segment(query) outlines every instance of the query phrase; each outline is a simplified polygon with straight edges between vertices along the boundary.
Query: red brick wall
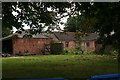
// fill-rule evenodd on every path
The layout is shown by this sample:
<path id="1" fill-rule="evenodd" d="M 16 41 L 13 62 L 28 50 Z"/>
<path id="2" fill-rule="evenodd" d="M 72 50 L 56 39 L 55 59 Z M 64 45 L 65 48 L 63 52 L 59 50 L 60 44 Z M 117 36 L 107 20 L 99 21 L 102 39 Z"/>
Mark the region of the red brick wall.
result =
<path id="1" fill-rule="evenodd" d="M 95 42 L 94 41 L 83 41 L 81 45 L 81 46 L 83 49 L 84 50 L 93 50 L 94 52 L 95 48 Z M 87 46 L 87 42 L 91 45 L 88 47 Z"/>
<path id="2" fill-rule="evenodd" d="M 94 52 L 95 48 L 95 42 L 94 41 L 83 41 L 81 44 L 81 48 L 84 50 L 93 50 Z M 66 48 L 70 50 L 74 49 L 76 46 L 76 41 L 69 41 L 69 45 L 70 46 L 66 47 L 66 41 L 58 41 L 64 44 L 64 48 Z M 91 45 L 88 47 L 87 46 L 87 42 Z"/>
<path id="3" fill-rule="evenodd" d="M 28 38 L 17 38 L 15 35 L 13 38 L 13 52 L 14 54 L 22 52 L 34 53 L 41 52 L 39 51 L 44 50 L 44 44 L 48 44 L 53 40 L 51 39 L 36 39 L 30 38 L 32 39 Z M 93 50 L 94 52 L 95 48 L 95 42 L 93 41 L 83 41 L 81 45 L 81 46 L 83 49 L 84 50 Z M 68 41 L 69 43 L 68 47 L 66 47 L 66 41 L 59 41 L 59 42 L 64 44 L 64 48 L 67 48 L 71 50 L 75 48 L 76 44 L 76 41 L 70 40 L 72 41 Z M 88 48 L 86 44 L 86 43 L 89 42 L 90 46 Z"/>
<path id="4" fill-rule="evenodd" d="M 66 47 L 66 41 L 61 41 L 59 42 L 63 43 L 65 49 L 66 48 L 71 50 L 75 48 L 76 44 L 76 42 L 72 40 L 71 41 L 67 41 L 69 42 L 68 47 Z"/>
<path id="5" fill-rule="evenodd" d="M 30 38 L 32 39 L 28 38 L 30 39 L 26 38 L 13 38 L 13 54 L 14 54 L 22 52 L 27 52 L 28 50 L 28 53 L 36 53 L 42 51 L 40 50 L 44 50 L 44 44 L 47 44 L 51 42 L 51 39 L 36 39 Z"/>

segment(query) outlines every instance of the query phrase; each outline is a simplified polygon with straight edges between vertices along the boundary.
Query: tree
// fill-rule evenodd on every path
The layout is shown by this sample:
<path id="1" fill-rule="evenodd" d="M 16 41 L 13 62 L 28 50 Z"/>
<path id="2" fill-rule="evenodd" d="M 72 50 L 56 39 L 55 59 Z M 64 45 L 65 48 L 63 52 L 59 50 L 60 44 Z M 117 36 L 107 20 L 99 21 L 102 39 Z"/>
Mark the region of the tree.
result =
<path id="1" fill-rule="evenodd" d="M 66 10 L 65 8 L 72 6 L 71 5 L 70 3 L 53 3 L 55 2 L 50 3 L 46 3 L 42 2 L 43 3 L 37 2 L 25 2 L 27 3 L 19 2 L 20 3 L 14 2 L 10 2 L 6 3 L 2 3 L 2 8 L 3 16 L 2 14 L 3 19 L 2 17 L 3 27 L 4 27 L 3 30 L 3 34 L 6 36 L 7 35 L 4 29 L 10 29 L 11 31 L 14 26 L 18 31 L 16 32 L 20 32 L 19 33 L 25 29 L 23 29 L 24 25 L 22 24 L 28 24 L 26 25 L 30 26 L 31 33 L 35 34 L 36 33 L 41 32 L 45 25 L 46 26 L 56 24 L 60 22 L 58 17 L 63 16 L 62 14 L 67 11 Z M 51 8 L 51 11 L 48 10 L 48 8 Z M 13 13 L 13 12 L 17 14 L 15 16 Z M 59 14 L 60 14 L 60 16 L 56 16 Z M 42 25 L 43 23 L 44 25 L 44 26 Z"/>
<path id="2" fill-rule="evenodd" d="M 64 29 L 67 31 L 74 32 L 88 33 L 90 33 L 94 32 L 94 28 L 90 26 L 93 26 L 95 21 L 95 19 L 94 18 L 90 18 L 90 19 L 83 15 L 78 15 L 76 16 L 75 16 L 68 18 L 66 25 Z M 94 21 L 94 22 L 93 23 L 93 21 Z"/>
<path id="3" fill-rule="evenodd" d="M 83 17 L 83 19 L 81 19 L 80 23 L 81 21 L 81 23 L 78 29 L 80 29 L 84 32 L 88 32 L 85 30 L 93 29 L 92 32 L 94 32 L 98 33 L 100 37 L 99 36 L 98 42 L 103 44 L 104 46 L 107 45 L 113 45 L 118 51 L 120 54 L 120 35 L 119 37 L 120 33 L 120 27 L 119 29 L 120 21 L 120 12 L 119 7 L 120 9 L 120 3 L 112 3 L 108 2 L 110 3 L 86 3 L 88 4 L 84 3 L 81 3 L 81 6 L 78 8 L 81 9 L 81 17 Z M 71 26 L 69 26 L 68 30 L 70 30 Z M 73 23 L 72 21 L 70 22 L 67 23 L 70 24 L 68 23 Z"/>
<path id="4" fill-rule="evenodd" d="M 99 41 L 101 43 L 104 45 L 113 45 L 120 53 L 120 45 L 119 47 L 120 43 L 120 35 L 119 37 L 120 33 L 120 27 L 119 29 L 120 22 L 120 18 L 119 20 L 120 16 L 120 12 L 119 7 L 120 9 L 120 3 L 93 3 L 93 5 L 87 6 L 89 8 L 85 10 L 84 15 L 90 19 L 95 18 L 95 23 L 93 20 L 93 24 L 95 24 L 94 26 L 90 26 L 92 27 L 96 30 L 93 31 L 99 33 L 100 36 Z"/>
<path id="5" fill-rule="evenodd" d="M 80 26 L 79 28 L 81 22 L 80 18 L 77 16 L 73 17 L 71 17 L 67 19 L 67 23 L 65 24 L 65 28 L 64 28 L 66 31 L 75 32 L 78 30 L 80 30 Z"/>

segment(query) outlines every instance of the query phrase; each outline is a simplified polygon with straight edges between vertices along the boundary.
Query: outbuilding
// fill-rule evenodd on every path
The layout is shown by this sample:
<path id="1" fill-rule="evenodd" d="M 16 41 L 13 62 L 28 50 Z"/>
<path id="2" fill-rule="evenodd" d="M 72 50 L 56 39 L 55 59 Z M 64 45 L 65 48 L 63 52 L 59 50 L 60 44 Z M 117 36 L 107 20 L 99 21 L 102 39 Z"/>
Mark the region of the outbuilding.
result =
<path id="1" fill-rule="evenodd" d="M 33 35 L 33 37 L 31 38 L 23 38 L 24 34 L 15 34 L 17 33 L 13 34 L 3 38 L 2 41 L 2 52 L 5 53 L 15 54 L 24 53 L 38 53 L 42 51 L 43 49 L 44 51 L 44 46 L 45 44 L 49 44 L 50 43 L 52 39 L 49 37 L 43 35 L 37 34 L 38 35 Z"/>

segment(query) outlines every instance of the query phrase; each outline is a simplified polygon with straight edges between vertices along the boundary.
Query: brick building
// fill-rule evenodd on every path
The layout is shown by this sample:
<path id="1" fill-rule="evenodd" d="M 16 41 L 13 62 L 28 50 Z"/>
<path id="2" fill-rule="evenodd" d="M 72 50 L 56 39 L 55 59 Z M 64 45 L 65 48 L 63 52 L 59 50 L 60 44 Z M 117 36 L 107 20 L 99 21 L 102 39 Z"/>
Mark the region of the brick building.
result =
<path id="1" fill-rule="evenodd" d="M 82 41 L 82 42 L 79 43 L 81 44 L 76 43 L 78 42 L 76 38 L 75 39 L 76 36 L 74 32 L 70 32 L 62 33 L 58 32 L 60 33 L 54 33 L 54 34 L 57 38 L 59 42 L 64 44 L 64 47 L 70 49 L 70 50 L 75 48 L 77 45 L 80 45 L 83 50 L 93 50 L 94 52 L 95 48 L 95 40 L 97 39 L 98 35 L 94 33 L 92 33 L 87 36 L 81 37 Z"/>
<path id="2" fill-rule="evenodd" d="M 3 50 L 4 53 L 8 53 L 8 52 L 12 54 L 13 52 L 13 54 L 24 53 L 24 52 L 27 53 L 37 53 L 41 51 L 44 51 L 45 47 L 45 44 L 50 44 L 53 40 L 58 42 L 59 43 L 63 43 L 64 48 L 68 48 L 70 50 L 74 49 L 78 44 L 77 45 L 77 41 L 75 37 L 75 33 L 73 32 L 68 32 L 64 33 L 58 32 L 57 32 L 50 34 L 44 33 L 40 34 L 32 35 L 32 38 L 23 38 L 25 34 L 26 33 L 20 34 L 13 34 L 6 37 L 2 39 L 2 44 L 3 42 L 2 46 Z M 94 51 L 96 47 L 95 46 L 95 40 L 96 40 L 98 35 L 93 33 L 92 33 L 87 36 L 81 37 L 82 41 L 79 45 L 81 46 L 83 50 L 92 50 Z"/>
<path id="3" fill-rule="evenodd" d="M 10 54 L 14 53 L 12 54 L 25 53 L 37 53 L 43 50 L 44 50 L 44 46 L 45 44 L 49 44 L 50 43 L 52 39 L 48 37 L 42 35 L 38 35 L 34 36 L 31 38 L 23 38 L 23 36 L 19 34 L 15 34 L 8 36 L 4 38 L 3 37 L 2 44 L 2 51 L 5 53 L 12 53 Z"/>

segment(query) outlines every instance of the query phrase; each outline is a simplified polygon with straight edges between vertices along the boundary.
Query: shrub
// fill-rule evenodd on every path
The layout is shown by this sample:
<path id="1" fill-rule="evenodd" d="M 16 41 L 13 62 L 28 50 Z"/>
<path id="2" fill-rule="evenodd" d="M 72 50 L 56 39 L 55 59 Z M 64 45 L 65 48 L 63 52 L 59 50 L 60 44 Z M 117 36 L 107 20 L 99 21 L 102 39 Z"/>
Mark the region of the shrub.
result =
<path id="1" fill-rule="evenodd" d="M 63 53 L 64 54 L 66 55 L 71 54 L 70 50 L 69 50 L 66 48 L 64 48 Z"/>
<path id="2" fill-rule="evenodd" d="M 73 50 L 72 51 L 74 55 L 79 55 L 84 53 L 82 52 L 84 51 L 75 49 Z"/>
<path id="3" fill-rule="evenodd" d="M 88 55 L 91 54 L 89 55 L 94 54 L 96 53 L 93 51 L 84 51 L 83 53 L 84 55 Z"/>
<path id="4" fill-rule="evenodd" d="M 112 52 L 111 50 L 111 55 L 114 56 L 118 56 L 118 51 L 114 50 Z"/>
<path id="5" fill-rule="evenodd" d="M 95 54 L 95 51 L 86 51 L 88 50 L 85 51 L 84 49 L 84 51 L 79 47 L 74 48 L 76 49 L 70 50 L 66 48 L 65 47 L 63 51 L 65 55 L 83 55 L 81 54 L 86 55 L 90 55 L 88 54 L 92 55 L 90 54 Z"/>
<path id="6" fill-rule="evenodd" d="M 60 43 L 57 41 L 53 40 L 52 39 L 51 44 L 54 43 Z"/>
<path id="7" fill-rule="evenodd" d="M 71 50 L 69 50 L 66 48 L 64 48 L 64 51 L 63 51 L 65 55 L 78 55 L 83 54 L 83 51 L 75 49 Z"/>

